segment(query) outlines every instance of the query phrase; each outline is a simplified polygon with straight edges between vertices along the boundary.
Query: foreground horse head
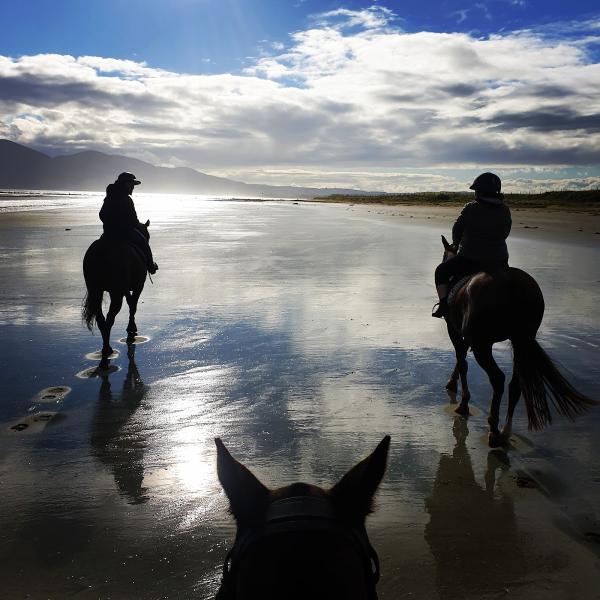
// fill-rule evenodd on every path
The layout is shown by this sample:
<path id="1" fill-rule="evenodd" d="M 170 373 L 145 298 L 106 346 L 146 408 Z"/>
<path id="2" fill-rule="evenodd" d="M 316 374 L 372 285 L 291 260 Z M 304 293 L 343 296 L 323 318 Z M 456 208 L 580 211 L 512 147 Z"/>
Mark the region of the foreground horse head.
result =
<path id="1" fill-rule="evenodd" d="M 493 273 L 477 272 L 459 289 L 448 298 L 447 330 L 456 352 L 456 365 L 446 386 L 447 390 L 456 394 L 460 377 L 462 392 L 461 401 L 455 412 L 465 416 L 469 414 L 468 404 L 470 397 L 467 381 L 467 352 L 470 347 L 478 363 L 487 374 L 493 389 L 493 394 L 488 419 L 490 429 L 489 442 L 492 447 L 506 444 L 511 433 L 513 414 L 521 393 L 525 401 L 530 429 L 541 429 L 552 422 L 551 404 L 558 413 L 571 419 L 597 403 L 576 390 L 559 371 L 535 338 L 543 317 L 545 305 L 542 293 L 536 281 L 527 273 L 516 267 Z M 499 412 L 506 377 L 492 356 L 492 344 L 510 339 L 513 349 L 513 374 L 508 388 L 509 399 L 506 421 L 503 430 L 499 431 Z M 444 247 L 444 260 L 449 258 L 454 249 L 442 235 Z"/>
<path id="2" fill-rule="evenodd" d="M 101 238 L 92 243 L 84 256 L 83 269 L 87 291 L 82 308 L 82 318 L 90 331 L 96 323 L 103 338 L 102 355 L 100 369 L 108 368 L 108 358 L 113 352 L 110 342 L 110 333 L 116 317 L 121 308 L 124 296 L 129 307 L 129 319 L 127 327 L 128 340 L 132 342 L 137 332 L 135 317 L 138 302 L 146 280 L 147 270 L 144 257 L 128 241 L 114 240 Z M 106 318 L 102 311 L 102 301 L 105 290 L 110 296 L 110 305 Z M 151 238 L 148 229 L 150 220 L 143 224 L 139 224 L 138 229 L 147 238 Z"/>
<path id="3" fill-rule="evenodd" d="M 375 600 L 377 596 L 375 587 L 379 577 L 379 564 L 377 556 L 368 539 L 365 527 L 365 518 L 372 510 L 373 497 L 385 472 L 390 439 L 387 435 L 370 455 L 356 465 L 330 490 L 302 483 L 271 490 L 266 487 L 244 466 L 233 458 L 220 439 L 216 439 L 218 476 L 229 500 L 231 511 L 238 523 L 235 542 L 225 561 L 221 587 L 217 595 L 218 600 L 243 599 L 279 600 L 322 599 Z"/>

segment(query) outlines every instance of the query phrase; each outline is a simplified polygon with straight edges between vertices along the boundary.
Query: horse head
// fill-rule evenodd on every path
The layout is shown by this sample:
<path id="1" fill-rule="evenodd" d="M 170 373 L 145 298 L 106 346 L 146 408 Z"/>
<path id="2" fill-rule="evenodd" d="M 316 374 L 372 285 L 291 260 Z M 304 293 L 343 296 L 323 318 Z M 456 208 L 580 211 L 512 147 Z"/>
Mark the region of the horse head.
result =
<path id="1" fill-rule="evenodd" d="M 335 486 L 327 490 L 314 485 L 299 483 L 276 489 L 268 489 L 243 465 L 233 458 L 220 439 L 216 439 L 218 476 L 230 503 L 230 509 L 238 524 L 235 542 L 225 561 L 221 586 L 217 596 L 219 600 L 260 598 L 266 600 L 286 598 L 315 600 L 337 598 L 371 600 L 377 599 L 375 587 L 379 577 L 379 560 L 367 537 L 364 520 L 372 510 L 373 497 L 385 472 L 390 439 L 387 435 L 368 457 L 354 466 Z"/>
<path id="2" fill-rule="evenodd" d="M 137 228 L 148 241 L 150 238 L 149 228 L 150 224 L 150 220 L 148 220 L 144 223 L 138 223 L 138 227 Z"/>
<path id="3" fill-rule="evenodd" d="M 444 245 L 444 251 L 443 258 L 442 262 L 444 262 L 455 256 L 456 256 L 457 252 L 456 247 L 448 242 L 444 235 L 441 236 L 443 247 Z"/>

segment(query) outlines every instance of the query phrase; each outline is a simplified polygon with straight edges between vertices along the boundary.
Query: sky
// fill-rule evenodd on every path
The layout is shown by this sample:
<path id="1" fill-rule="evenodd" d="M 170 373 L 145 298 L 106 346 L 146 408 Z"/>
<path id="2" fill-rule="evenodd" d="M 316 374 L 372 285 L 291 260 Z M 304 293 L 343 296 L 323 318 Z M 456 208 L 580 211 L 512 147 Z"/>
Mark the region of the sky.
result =
<path id="1" fill-rule="evenodd" d="M 465 189 L 476 174 L 490 170 L 500 174 L 506 191 L 600 188 L 600 6 L 585 0 L 376 1 L 289 0 L 0 0 L 3 31 L 0 40 L 0 136 L 54 155 L 90 150 L 129 155 L 161 166 L 189 166 L 208 173 L 253 183 L 348 187 L 392 192 Z"/>

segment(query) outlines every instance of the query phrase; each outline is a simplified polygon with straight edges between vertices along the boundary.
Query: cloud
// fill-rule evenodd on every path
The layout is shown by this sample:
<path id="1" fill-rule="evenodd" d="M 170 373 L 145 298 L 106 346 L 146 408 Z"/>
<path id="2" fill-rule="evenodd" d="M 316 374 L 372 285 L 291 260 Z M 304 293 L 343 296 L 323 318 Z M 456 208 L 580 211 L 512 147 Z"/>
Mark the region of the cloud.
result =
<path id="1" fill-rule="evenodd" d="M 519 112 L 496 113 L 491 120 L 496 128 L 513 131 L 524 128 L 533 131 L 549 132 L 566 131 L 580 131 L 586 134 L 595 134 L 600 133 L 600 113 L 582 114 L 565 107 L 558 106 L 545 109 Z"/>
<path id="2" fill-rule="evenodd" d="M 377 6 L 361 11 L 339 9 L 315 16 L 310 27 L 292 34 L 285 49 L 277 44 L 240 74 L 195 75 L 165 71 L 140 62 L 105 57 L 54 55 L 0 57 L 0 136 L 54 152 L 84 149 L 111 150 L 163 164 L 191 166 L 207 172 L 236 173 L 238 179 L 256 181 L 257 172 L 285 184 L 282 174 L 291 173 L 297 185 L 325 184 L 397 191 L 425 185 L 465 184 L 461 177 L 445 180 L 444 169 L 464 170 L 545 167 L 557 170 L 566 165 L 596 165 L 600 163 L 600 67 L 592 52 L 598 21 L 565 24 L 563 37 L 558 25 L 481 37 L 462 33 L 406 32 L 395 25 L 397 18 L 388 8 Z M 428 169 L 428 177 L 406 177 Z M 396 171 L 399 177 L 379 175 Z"/>
<path id="3" fill-rule="evenodd" d="M 456 17 L 456 23 L 459 24 L 463 23 L 467 18 L 469 13 L 469 9 L 461 9 L 451 13 L 451 16 Z"/>
<path id="4" fill-rule="evenodd" d="M 312 17 L 316 25 L 324 28 L 329 27 L 341 30 L 356 27 L 372 30 L 385 28 L 390 22 L 394 21 L 397 17 L 393 11 L 385 7 L 374 5 L 366 9 L 360 10 L 353 10 L 341 8 L 318 14 Z"/>
<path id="5" fill-rule="evenodd" d="M 504 186 L 505 190 L 511 192 L 542 191 L 553 191 L 576 190 L 587 191 L 600 190 L 600 175 L 599 177 L 567 178 L 543 179 L 519 178 L 508 180 Z"/>
<path id="6" fill-rule="evenodd" d="M 479 3 L 474 3 L 474 7 L 478 9 L 482 12 L 484 17 L 488 20 L 492 21 L 492 15 L 489 8 L 485 3 L 481 2 Z"/>

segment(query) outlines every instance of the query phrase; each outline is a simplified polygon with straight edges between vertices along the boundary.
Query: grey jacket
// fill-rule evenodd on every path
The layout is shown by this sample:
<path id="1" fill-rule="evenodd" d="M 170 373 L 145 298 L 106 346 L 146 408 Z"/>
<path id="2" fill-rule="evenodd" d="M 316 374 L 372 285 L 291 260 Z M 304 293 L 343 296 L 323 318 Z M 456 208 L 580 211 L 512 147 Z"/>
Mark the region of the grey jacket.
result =
<path id="1" fill-rule="evenodd" d="M 510 232 L 512 223 L 510 209 L 500 199 L 481 199 L 467 203 L 453 226 L 452 233 L 453 242 L 458 249 L 458 254 L 467 258 L 484 261 L 504 260 L 509 257 L 506 240 Z"/>

